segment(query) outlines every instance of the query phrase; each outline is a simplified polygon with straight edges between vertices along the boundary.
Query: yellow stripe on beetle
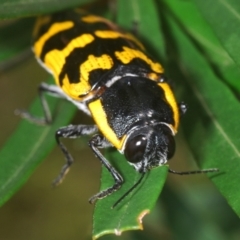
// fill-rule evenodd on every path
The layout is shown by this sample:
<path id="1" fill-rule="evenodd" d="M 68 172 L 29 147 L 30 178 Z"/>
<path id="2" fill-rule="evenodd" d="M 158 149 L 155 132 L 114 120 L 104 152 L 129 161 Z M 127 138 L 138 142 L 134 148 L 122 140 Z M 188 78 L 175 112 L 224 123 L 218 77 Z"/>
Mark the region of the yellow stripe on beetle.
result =
<path id="1" fill-rule="evenodd" d="M 76 38 L 75 38 L 71 41 L 68 44 L 64 49 L 60 50 L 55 49 L 47 53 L 44 59 L 44 63 L 47 67 L 53 71 L 53 74 L 58 85 L 59 85 L 59 78 L 58 80 L 59 75 L 61 72 L 66 61 L 67 56 L 76 48 L 82 48 L 94 41 L 94 39 L 93 35 L 89 34 L 84 34 L 80 36 Z"/>
<path id="2" fill-rule="evenodd" d="M 49 22 L 50 24 L 51 18 L 51 16 L 42 16 L 41 18 L 37 18 L 37 20 L 34 27 L 33 33 L 33 37 L 36 37 L 38 33 L 42 26 L 47 25 Z"/>
<path id="3" fill-rule="evenodd" d="M 111 38 L 109 39 L 121 38 L 119 37 L 127 39 L 132 41 L 136 44 L 143 50 L 145 50 L 145 49 L 141 42 L 138 41 L 132 34 L 119 32 L 115 31 L 107 30 L 98 30 L 94 32 L 97 37 L 106 39 Z"/>
<path id="4" fill-rule="evenodd" d="M 88 59 L 80 65 L 79 72 L 80 70 L 80 78 L 79 83 L 71 83 L 67 76 L 64 77 L 62 88 L 65 93 L 72 98 L 75 99 L 79 100 L 89 93 L 91 91 L 92 87 L 89 82 L 89 75 L 93 70 L 100 69 L 111 69 L 113 65 L 113 62 L 110 56 L 106 54 L 101 55 L 103 56 L 97 57 L 93 55 L 89 55 Z"/>
<path id="5" fill-rule="evenodd" d="M 89 80 L 89 73 L 94 70 L 99 69 L 111 69 L 113 65 L 113 61 L 112 59 L 109 55 L 105 54 L 99 57 L 97 57 L 92 54 L 91 54 L 86 61 L 81 64 L 80 69 L 81 77 L 81 81 L 88 80 Z"/>
<path id="6" fill-rule="evenodd" d="M 138 58 L 144 61 L 150 66 L 153 71 L 159 73 L 163 73 L 163 68 L 159 63 L 155 62 L 154 62 L 150 59 L 142 52 L 138 50 L 133 49 L 125 46 L 123 46 L 123 51 L 117 51 L 116 50 L 115 55 L 122 63 L 127 64 L 129 63 L 134 59 Z"/>
<path id="7" fill-rule="evenodd" d="M 105 136 L 108 141 L 115 146 L 118 150 L 122 150 L 122 147 L 126 138 L 126 136 L 124 136 L 120 139 L 118 138 L 112 129 L 109 125 L 107 121 L 107 117 L 105 112 L 102 106 L 101 100 L 99 98 L 98 100 L 91 102 L 88 106 L 94 120 L 103 136 Z"/>
<path id="8" fill-rule="evenodd" d="M 112 25 L 114 24 L 105 18 L 98 16 L 92 15 L 88 15 L 83 17 L 82 16 L 81 21 L 88 23 L 92 23 L 103 22 L 109 24 L 107 25 Z"/>
<path id="9" fill-rule="evenodd" d="M 173 115 L 174 121 L 173 129 L 176 135 L 178 129 L 179 123 L 179 108 L 175 99 L 175 97 L 168 83 L 163 83 L 165 82 L 157 84 L 164 90 L 165 97 L 167 101 L 171 107 L 173 111 Z"/>
<path id="10" fill-rule="evenodd" d="M 51 38 L 53 36 L 60 32 L 64 31 L 73 27 L 74 25 L 75 24 L 71 21 L 65 21 L 67 22 L 57 23 L 52 24 L 52 25 L 47 32 L 40 37 L 34 44 L 34 51 L 36 55 L 36 56 L 40 57 L 42 50 L 47 40 Z"/>

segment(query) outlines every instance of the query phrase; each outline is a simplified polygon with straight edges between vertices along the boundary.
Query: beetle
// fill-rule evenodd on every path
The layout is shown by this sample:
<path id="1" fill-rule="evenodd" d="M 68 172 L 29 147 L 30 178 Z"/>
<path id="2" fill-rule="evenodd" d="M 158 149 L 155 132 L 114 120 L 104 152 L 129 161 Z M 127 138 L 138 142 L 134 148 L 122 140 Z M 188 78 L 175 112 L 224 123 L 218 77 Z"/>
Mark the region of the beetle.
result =
<path id="1" fill-rule="evenodd" d="M 51 15 L 39 17 L 36 23 L 33 35 L 34 40 L 33 51 L 39 63 L 49 72 L 53 75 L 56 85 L 42 83 L 39 88 L 39 94 L 44 112 L 44 118 L 37 118 L 24 111 L 18 112 L 22 117 L 40 124 L 49 124 L 53 121 L 44 94 L 46 93 L 68 100 L 94 119 L 95 125 L 71 125 L 62 127 L 56 131 L 56 140 L 66 159 L 66 163 L 63 167 L 60 174 L 53 183 L 57 185 L 62 181 L 73 162 L 73 158 L 60 139 L 65 138 L 74 138 L 86 135 L 93 135 L 88 144 L 96 156 L 111 174 L 114 180 L 113 186 L 101 191 L 90 198 L 89 202 L 92 203 L 111 194 L 122 186 L 124 180 L 121 175 L 101 153 L 98 149 L 112 146 L 124 155 L 129 164 L 133 166 L 137 172 L 141 173 L 139 180 L 116 202 L 114 207 L 131 191 L 141 182 L 145 174 L 153 168 L 166 164 L 175 153 L 175 142 L 174 137 L 179 127 L 180 115 L 186 112 L 186 105 L 182 103 L 178 104 L 171 88 L 165 77 L 162 65 L 153 59 L 146 51 L 142 43 L 129 33 L 125 32 L 112 22 L 102 17 L 90 14 L 81 9 L 67 11 L 55 13 Z M 169 169 L 170 173 L 187 174 L 218 171 L 216 169 L 209 169 L 186 172 L 179 172 Z"/>

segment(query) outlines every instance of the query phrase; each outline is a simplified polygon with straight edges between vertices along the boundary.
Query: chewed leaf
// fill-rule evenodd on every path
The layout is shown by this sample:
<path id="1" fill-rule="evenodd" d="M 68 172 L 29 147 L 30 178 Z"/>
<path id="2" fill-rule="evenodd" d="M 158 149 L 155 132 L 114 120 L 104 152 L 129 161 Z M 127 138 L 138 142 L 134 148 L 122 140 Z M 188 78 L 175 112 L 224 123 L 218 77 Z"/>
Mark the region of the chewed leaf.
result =
<path id="1" fill-rule="evenodd" d="M 96 204 L 94 212 L 93 235 L 95 239 L 105 234 L 114 234 L 119 235 L 124 231 L 130 230 L 143 229 L 142 221 L 144 216 L 152 210 L 158 198 L 167 176 L 168 166 L 161 166 L 150 171 L 146 175 L 139 186 L 138 186 L 130 193 L 113 209 L 110 208 L 134 185 L 141 175 L 132 168 L 123 156 L 116 152 L 111 152 L 106 155 L 108 160 L 111 160 L 112 165 L 120 172 L 123 177 L 124 181 L 123 185 L 120 190 L 116 191 L 111 195 L 103 199 L 99 200 Z M 109 172 L 104 167 L 102 170 L 101 189 L 105 189 L 113 184 L 113 179 Z"/>

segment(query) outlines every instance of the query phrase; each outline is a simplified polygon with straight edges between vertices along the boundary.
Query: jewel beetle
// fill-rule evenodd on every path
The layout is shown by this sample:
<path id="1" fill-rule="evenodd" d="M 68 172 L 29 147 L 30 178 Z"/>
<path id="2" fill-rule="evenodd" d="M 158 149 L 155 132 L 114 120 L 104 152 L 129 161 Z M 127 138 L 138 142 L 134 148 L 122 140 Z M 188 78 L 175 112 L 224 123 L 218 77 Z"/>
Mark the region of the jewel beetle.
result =
<path id="1" fill-rule="evenodd" d="M 49 85 L 43 82 L 39 87 L 39 94 L 44 112 L 44 118 L 37 118 L 24 111 L 18 112 L 22 117 L 40 124 L 51 124 L 52 118 L 44 94 L 47 93 L 54 96 L 66 99 L 74 104 L 78 108 L 93 118 L 95 125 L 71 125 L 62 127 L 56 131 L 56 140 L 65 157 L 66 162 L 54 184 L 60 184 L 73 162 L 73 158 L 60 139 L 80 137 L 84 135 L 93 135 L 89 142 L 90 147 L 95 155 L 111 174 L 114 180 L 113 185 L 90 198 L 89 202 L 92 203 L 98 199 L 104 198 L 120 188 L 124 181 L 121 175 L 101 153 L 98 148 L 114 146 L 141 175 L 138 181 L 114 205 L 118 204 L 121 200 L 141 182 L 145 173 L 154 168 L 166 164 L 175 153 L 175 142 L 174 137 L 178 130 L 180 117 L 186 110 L 186 105 L 182 103 L 178 104 L 174 94 L 164 75 L 164 70 L 161 64 L 154 60 L 146 51 L 142 43 L 131 34 L 124 31 L 110 21 L 102 17 L 90 14 L 81 9 L 75 9 L 37 18 L 33 35 L 33 51 L 39 63 L 49 72 L 53 75 L 56 85 Z M 179 172 L 169 169 L 170 173 L 187 174 L 218 171 L 216 169 L 209 169 L 186 172 Z"/>

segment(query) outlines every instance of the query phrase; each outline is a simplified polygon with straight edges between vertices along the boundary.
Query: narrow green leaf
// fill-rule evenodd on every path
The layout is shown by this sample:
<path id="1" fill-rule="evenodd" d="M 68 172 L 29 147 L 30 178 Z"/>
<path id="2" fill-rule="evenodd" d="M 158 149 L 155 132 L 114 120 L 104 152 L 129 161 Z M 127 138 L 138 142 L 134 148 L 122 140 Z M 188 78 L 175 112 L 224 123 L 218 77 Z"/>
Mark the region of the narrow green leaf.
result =
<path id="1" fill-rule="evenodd" d="M 218 77 L 209 64 L 206 58 L 199 51 L 182 30 L 170 16 L 171 15 L 165 14 L 171 30 L 171 46 L 173 51 L 175 51 L 175 58 L 181 68 L 181 73 L 176 66 L 174 66 L 173 79 L 177 79 L 186 78 L 186 82 L 182 81 L 184 88 L 182 88 L 184 101 L 189 105 L 189 109 L 182 120 L 185 133 L 190 146 L 201 168 L 205 168 L 216 167 L 220 169 L 220 173 L 215 175 L 211 179 L 237 214 L 240 215 L 240 195 L 239 191 L 240 171 L 240 140 L 239 135 L 240 129 L 238 112 L 240 112 L 240 106 L 239 102 L 228 88 Z"/>
<path id="2" fill-rule="evenodd" d="M 130 31 L 135 30 L 137 35 L 136 37 L 140 39 L 144 44 L 146 48 L 147 52 L 151 53 L 151 54 L 159 59 L 163 58 L 165 53 L 165 45 L 163 36 L 161 30 L 161 24 L 159 14 L 157 11 L 155 3 L 153 0 L 138 2 L 140 1 L 134 0 L 128 1 L 128 2 L 119 0 L 118 3 L 118 24 L 122 27 L 124 27 Z"/>
<path id="3" fill-rule="evenodd" d="M 75 109 L 73 105 L 65 101 L 50 97 L 48 103 L 49 101 L 50 106 L 54 113 L 54 122 L 49 126 L 39 126 L 30 123 L 23 119 L 16 130 L 3 147 L 0 152 L 0 205 L 6 202 L 26 181 L 39 164 L 43 161 L 47 154 L 51 151 L 55 144 L 55 131 L 60 127 L 67 124 L 73 116 Z M 39 99 L 36 99 L 31 106 L 30 111 L 35 116 L 42 116 L 42 108 Z"/>
<path id="4" fill-rule="evenodd" d="M 199 46 L 206 55 L 210 61 L 209 64 L 211 64 L 213 68 L 218 68 L 218 73 L 221 74 L 223 80 L 233 89 L 239 93 L 240 91 L 240 81 L 237 80 L 240 78 L 240 69 L 229 55 L 227 51 L 223 47 L 221 43 L 207 21 L 203 17 L 197 8 L 195 4 L 191 1 L 164 0 L 164 5 L 168 6 L 168 10 L 172 12 L 171 13 L 181 24 L 181 25 L 190 36 L 194 38 Z M 223 12 L 218 14 L 222 16 L 226 13 Z M 212 9 L 210 7 L 208 10 L 211 14 Z M 209 1 L 201 1 L 201 3 L 207 2 Z M 221 21 L 217 23 L 221 25 Z"/>
<path id="5" fill-rule="evenodd" d="M 124 179 L 124 183 L 120 190 L 105 198 L 97 202 L 95 206 L 93 221 L 93 238 L 96 239 L 103 235 L 112 233 L 113 234 L 120 235 L 123 231 L 132 230 L 143 229 L 142 223 L 143 217 L 151 211 L 155 204 L 166 179 L 168 167 L 164 166 L 150 170 L 143 182 L 125 198 L 114 209 L 110 209 L 116 201 L 126 192 L 131 188 L 141 175 L 137 172 L 129 165 L 124 157 L 115 151 L 109 153 L 106 155 L 107 159 L 111 161 L 112 165 L 120 172 Z M 102 169 L 101 186 L 101 190 L 105 189 L 114 184 L 113 179 L 109 172 L 104 168 Z"/>
<path id="6" fill-rule="evenodd" d="M 31 16 L 35 16 L 40 14 L 49 13 L 56 11 L 62 10 L 68 8 L 72 8 L 80 6 L 80 5 L 92 2 L 94 0 L 67 0 L 69 1 L 61 0 L 56 1 L 40 0 L 10 0 L 12 1 L 6 0 L 1 0 L 0 3 L 0 18 L 2 19 L 9 18 L 13 18 Z"/>
<path id="7" fill-rule="evenodd" d="M 31 37 L 33 26 L 34 19 L 23 19 L 21 20 L 12 22 L 7 24 L 0 27 L 0 50 L 1 48 L 0 55 L 0 69 L 4 69 L 9 63 L 9 60 L 12 61 L 19 57 L 28 50 L 30 52 Z"/>
<path id="8" fill-rule="evenodd" d="M 218 195 L 213 187 L 207 184 L 195 184 L 190 187 L 182 186 L 180 188 L 168 185 L 164 189 L 161 196 L 161 205 L 165 216 L 164 223 L 167 223 L 172 239 L 197 240 L 207 239 L 216 240 L 235 239 L 234 238 L 232 233 L 238 228 L 240 221 L 234 213 L 229 212 L 229 208 L 225 203 Z M 227 229 L 226 224 L 229 225 L 231 230 Z"/>
<path id="9" fill-rule="evenodd" d="M 240 65 L 240 58 L 239 54 L 240 50 L 240 41 L 239 43 L 240 35 L 240 28 L 239 30 L 240 22 L 240 2 L 237 0 L 222 0 L 218 1 L 210 0 L 209 1 L 195 0 L 196 5 L 199 8 L 203 15 L 209 23 L 221 42 L 222 44 L 229 54 L 234 60 L 239 67 Z"/>
<path id="10" fill-rule="evenodd" d="M 140 174 L 133 169 L 127 162 L 124 156 L 115 152 L 107 154 L 107 159 L 110 159 L 114 167 L 120 172 L 124 179 L 124 183 L 120 190 L 105 198 L 97 202 L 94 210 L 93 227 L 93 235 L 95 239 L 105 234 L 114 233 L 112 234 L 120 235 L 123 231 L 139 229 L 143 229 L 141 222 L 144 215 L 152 210 L 158 198 L 166 179 L 168 167 L 164 166 L 151 170 L 141 184 L 122 201 L 116 208 L 112 209 L 111 208 L 116 201 L 129 189 L 130 189 L 139 178 Z M 153 1 L 145 1 L 139 2 L 134 0 L 130 1 L 121 0 L 123 1 L 118 1 L 118 18 L 121 26 L 124 26 L 126 30 L 132 28 L 134 20 L 138 22 L 137 26 L 139 26 L 139 36 L 144 38 L 145 42 L 152 46 L 149 50 L 156 56 L 163 55 L 164 46 L 162 36 L 159 32 L 159 23 L 157 11 Z M 101 180 L 101 189 L 105 189 L 113 185 L 113 178 L 107 170 L 103 168 Z M 150 39 L 148 33 L 152 34 Z"/>

